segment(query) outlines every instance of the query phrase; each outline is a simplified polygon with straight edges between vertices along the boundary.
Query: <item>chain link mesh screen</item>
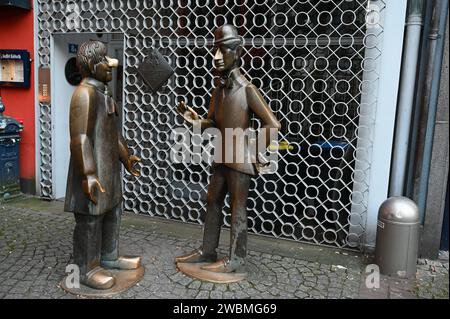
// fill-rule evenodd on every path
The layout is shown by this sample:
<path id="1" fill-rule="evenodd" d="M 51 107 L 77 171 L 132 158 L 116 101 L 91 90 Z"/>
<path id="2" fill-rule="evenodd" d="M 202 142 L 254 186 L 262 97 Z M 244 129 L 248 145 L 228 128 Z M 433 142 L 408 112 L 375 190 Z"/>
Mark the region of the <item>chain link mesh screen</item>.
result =
<path id="1" fill-rule="evenodd" d="M 201 224 L 205 213 L 205 200 L 209 176 L 209 164 L 190 165 L 171 163 L 169 153 L 173 142 L 169 135 L 174 128 L 184 126 L 183 119 L 175 113 L 175 104 L 183 99 L 201 115 L 206 116 L 208 103 L 215 81 L 212 62 L 213 29 L 226 23 L 235 24 L 244 40 L 243 72 L 259 88 L 282 125 L 279 139 L 289 142 L 287 149 L 280 149 L 277 174 L 259 176 L 252 181 L 248 206 L 250 231 L 258 234 L 318 244 L 352 248 L 360 247 L 363 240 L 367 203 L 373 117 L 375 111 L 384 4 L 380 1 L 352 0 L 268 0 L 245 0 L 63 1 L 38 0 L 39 67 L 50 66 L 50 39 L 54 32 L 120 32 L 125 34 L 124 87 L 124 135 L 135 154 L 142 157 L 142 176 L 136 180 L 125 174 L 124 179 L 124 209 L 138 213 Z M 136 67 L 150 48 L 158 48 L 167 58 L 175 70 L 175 74 L 161 91 L 153 94 L 137 75 Z M 41 196 L 52 197 L 52 169 L 51 105 L 40 104 L 40 120 Z M 228 198 L 224 214 L 224 224 L 230 226 Z"/>

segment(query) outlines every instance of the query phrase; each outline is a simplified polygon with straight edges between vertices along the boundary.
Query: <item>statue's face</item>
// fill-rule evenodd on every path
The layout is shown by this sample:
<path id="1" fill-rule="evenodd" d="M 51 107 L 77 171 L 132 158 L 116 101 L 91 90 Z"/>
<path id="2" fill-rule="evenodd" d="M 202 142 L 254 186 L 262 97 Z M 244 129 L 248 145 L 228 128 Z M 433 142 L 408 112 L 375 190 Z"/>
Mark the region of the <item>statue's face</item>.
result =
<path id="1" fill-rule="evenodd" d="M 222 73 L 229 71 L 234 68 L 237 64 L 237 60 L 239 59 L 238 48 L 231 49 L 230 46 L 225 43 L 221 43 L 216 46 L 214 56 L 214 65 L 217 70 Z"/>
<path id="2" fill-rule="evenodd" d="M 110 82 L 112 79 L 112 70 L 113 68 L 117 68 L 118 64 L 118 60 L 105 56 L 105 58 L 99 63 L 94 67 L 93 74 L 94 78 L 104 83 Z"/>

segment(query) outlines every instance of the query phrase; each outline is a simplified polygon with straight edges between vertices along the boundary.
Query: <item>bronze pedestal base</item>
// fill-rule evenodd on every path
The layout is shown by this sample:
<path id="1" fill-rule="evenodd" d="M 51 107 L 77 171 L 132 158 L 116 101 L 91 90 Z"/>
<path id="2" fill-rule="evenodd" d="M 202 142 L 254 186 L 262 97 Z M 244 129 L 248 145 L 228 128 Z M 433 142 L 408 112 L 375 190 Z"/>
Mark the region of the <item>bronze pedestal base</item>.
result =
<path id="1" fill-rule="evenodd" d="M 114 295 L 122 292 L 130 288 L 140 281 L 144 277 L 145 270 L 142 265 L 140 268 L 132 270 L 108 270 L 115 278 L 115 283 L 112 288 L 103 290 L 90 288 L 80 283 L 80 288 L 68 288 L 66 284 L 66 277 L 64 277 L 60 284 L 61 288 L 67 292 L 76 295 L 87 297 L 106 297 Z"/>
<path id="2" fill-rule="evenodd" d="M 223 273 L 211 272 L 200 268 L 210 263 L 183 263 L 179 262 L 177 265 L 178 270 L 190 277 L 204 281 L 215 283 L 231 283 L 238 282 L 244 280 L 247 276 L 247 272 L 241 272 Z"/>

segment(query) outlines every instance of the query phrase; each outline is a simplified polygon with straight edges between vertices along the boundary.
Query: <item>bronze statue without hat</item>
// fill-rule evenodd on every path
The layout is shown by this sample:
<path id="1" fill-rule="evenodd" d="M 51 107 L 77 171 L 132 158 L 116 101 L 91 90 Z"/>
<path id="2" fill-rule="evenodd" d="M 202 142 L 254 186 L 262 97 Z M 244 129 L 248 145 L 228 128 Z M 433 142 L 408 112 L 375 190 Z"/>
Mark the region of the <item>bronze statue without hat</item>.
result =
<path id="1" fill-rule="evenodd" d="M 74 213 L 76 224 L 73 236 L 73 254 L 74 264 L 78 266 L 81 285 L 79 289 L 71 287 L 63 280 L 62 287 L 72 293 L 94 295 L 119 292 L 129 287 L 142 278 L 144 272 L 140 257 L 127 257 L 119 255 L 119 231 L 122 213 L 121 162 L 132 175 L 139 176 L 140 172 L 133 166 L 141 160 L 131 154 L 117 124 L 119 109 L 113 98 L 107 83 L 112 80 L 112 69 L 118 66 L 118 61 L 107 56 L 107 47 L 100 41 L 88 41 L 80 46 L 77 57 L 77 63 L 83 77 L 82 81 L 73 94 L 70 106 L 70 148 L 71 154 L 65 203 L 65 211 Z"/>

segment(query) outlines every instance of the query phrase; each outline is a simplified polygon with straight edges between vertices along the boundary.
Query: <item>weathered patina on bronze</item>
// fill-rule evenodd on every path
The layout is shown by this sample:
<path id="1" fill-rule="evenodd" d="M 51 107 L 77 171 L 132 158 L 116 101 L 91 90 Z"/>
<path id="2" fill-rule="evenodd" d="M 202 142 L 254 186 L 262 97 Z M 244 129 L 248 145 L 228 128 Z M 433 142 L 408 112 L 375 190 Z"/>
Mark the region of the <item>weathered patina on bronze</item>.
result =
<path id="1" fill-rule="evenodd" d="M 133 270 L 141 267 L 141 257 L 125 257 L 119 255 L 119 233 L 122 211 L 121 169 L 120 161 L 133 176 L 139 176 L 141 172 L 133 167 L 140 159 L 130 153 L 117 122 L 119 111 L 107 83 L 112 80 L 112 69 L 118 66 L 118 61 L 107 56 L 107 47 L 99 41 L 89 41 L 81 45 L 77 57 L 77 63 L 83 78 L 73 95 L 70 106 L 70 146 L 71 154 L 64 211 L 74 212 L 76 224 L 73 236 L 73 253 L 74 263 L 80 268 L 80 283 L 94 289 L 111 289 L 115 283 L 115 278 L 107 269 Z"/>
<path id="2" fill-rule="evenodd" d="M 260 119 L 266 136 L 265 145 L 258 145 L 259 149 L 265 149 L 270 143 L 270 129 L 279 130 L 280 124 L 261 95 L 257 88 L 248 81 L 241 73 L 239 69 L 239 62 L 243 51 L 242 40 L 238 35 L 236 28 L 230 25 L 225 25 L 215 30 L 215 50 L 214 63 L 221 76 L 221 84 L 214 89 L 210 102 L 208 114 L 206 119 L 201 119 L 193 109 L 180 102 L 177 107 L 177 111 L 183 116 L 186 121 L 195 125 L 200 125 L 202 129 L 213 127 L 218 128 L 222 136 L 222 155 L 226 155 L 227 144 L 234 144 L 230 148 L 233 152 L 232 160 L 212 164 L 212 175 L 207 196 L 207 209 L 205 221 L 202 246 L 193 252 L 176 258 L 177 268 L 189 275 L 204 280 L 216 282 L 231 282 L 245 279 L 245 260 L 247 252 L 247 201 L 251 177 L 257 174 L 259 165 L 256 154 L 252 153 L 249 146 L 249 142 L 246 138 L 242 147 L 238 146 L 233 138 L 226 140 L 226 130 L 239 128 L 243 130 L 249 129 L 252 115 Z M 221 226 L 223 218 L 221 214 L 225 197 L 228 192 L 231 197 L 231 238 L 229 255 L 223 259 L 217 260 L 216 250 L 218 246 Z M 244 159 L 243 161 L 234 160 L 239 158 Z"/>

